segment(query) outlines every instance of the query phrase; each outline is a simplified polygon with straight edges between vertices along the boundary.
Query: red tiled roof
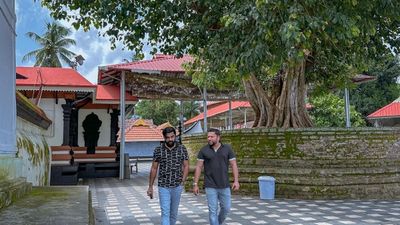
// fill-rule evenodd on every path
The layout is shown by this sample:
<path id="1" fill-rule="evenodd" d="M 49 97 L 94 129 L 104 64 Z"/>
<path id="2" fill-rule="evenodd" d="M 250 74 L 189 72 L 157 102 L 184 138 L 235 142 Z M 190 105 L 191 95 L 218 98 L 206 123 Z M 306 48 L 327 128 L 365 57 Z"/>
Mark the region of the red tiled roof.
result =
<path id="1" fill-rule="evenodd" d="M 218 105 L 220 105 L 226 103 L 226 101 L 207 101 L 207 109 L 210 109 L 216 107 Z M 200 107 L 203 108 L 203 107 L 204 106 Z"/>
<path id="2" fill-rule="evenodd" d="M 147 141 L 163 141 L 164 139 L 160 131 L 154 128 L 142 126 L 137 126 L 139 127 L 134 127 L 127 132 L 125 136 L 126 138 L 126 142 L 130 142 Z"/>
<path id="3" fill-rule="evenodd" d="M 132 62 L 128 63 L 112 65 L 106 66 L 110 69 L 114 69 L 129 70 L 136 72 L 144 71 L 163 72 L 169 72 L 184 73 L 185 71 L 181 64 L 192 61 L 192 57 L 188 55 L 184 55 L 183 57 L 179 58 L 173 56 L 158 54 L 151 60 L 145 60 Z"/>
<path id="4" fill-rule="evenodd" d="M 367 116 L 368 119 L 382 118 L 399 117 L 400 117 L 400 101 L 397 100 L 381 108 Z"/>
<path id="5" fill-rule="evenodd" d="M 81 75 L 77 71 L 70 68 L 64 68 L 42 67 L 16 67 L 16 73 L 22 75 L 28 79 L 16 79 L 16 86 L 40 86 L 41 84 L 45 86 L 66 87 L 96 87 Z"/>
<path id="6" fill-rule="evenodd" d="M 185 71 L 182 65 L 187 62 L 192 61 L 192 57 L 188 55 L 184 55 L 184 56 L 180 58 L 170 55 L 156 54 L 153 59 L 149 60 L 145 60 L 137 61 L 126 63 L 110 65 L 105 66 L 101 67 L 98 71 L 98 84 L 103 83 L 103 79 L 107 79 L 107 76 L 113 76 L 114 72 L 119 71 L 129 71 L 137 73 L 160 74 L 167 73 L 184 74 Z"/>
<path id="7" fill-rule="evenodd" d="M 96 90 L 96 95 L 95 100 L 98 101 L 119 101 L 120 99 L 120 90 L 118 86 L 108 85 L 97 85 Z M 137 97 L 133 96 L 128 92 L 126 92 L 126 101 L 136 101 L 138 100 Z"/>
<path id="8" fill-rule="evenodd" d="M 164 139 L 160 130 L 148 124 L 148 121 L 141 119 L 137 120 L 136 120 L 130 128 L 126 130 L 125 137 L 125 141 L 128 142 L 137 142 L 142 141 L 146 142 L 151 141 L 163 141 Z M 117 140 L 120 141 L 120 139 Z"/>
<path id="9" fill-rule="evenodd" d="M 229 111 L 229 102 L 227 102 L 225 103 L 209 109 L 207 111 L 207 118 L 212 117 L 216 115 L 224 113 L 228 111 Z M 247 107 L 247 108 L 251 107 L 250 103 L 246 101 L 232 101 L 231 104 L 231 108 L 232 110 L 243 107 Z M 204 113 L 202 113 L 188 120 L 183 124 L 186 125 L 187 125 L 203 119 L 204 119 Z"/>
<path id="10" fill-rule="evenodd" d="M 228 111 L 229 111 L 229 102 L 218 101 L 214 101 L 209 104 L 207 103 L 208 108 L 207 113 L 207 118 L 212 117 L 216 115 L 224 113 Z M 231 106 L 232 110 L 243 107 L 251 108 L 250 102 L 246 101 L 232 101 Z M 184 125 L 188 125 L 197 121 L 204 119 L 203 113 L 200 114 L 188 120 L 184 123 Z M 313 106 L 311 104 L 307 103 L 306 103 L 306 109 L 310 110 Z"/>

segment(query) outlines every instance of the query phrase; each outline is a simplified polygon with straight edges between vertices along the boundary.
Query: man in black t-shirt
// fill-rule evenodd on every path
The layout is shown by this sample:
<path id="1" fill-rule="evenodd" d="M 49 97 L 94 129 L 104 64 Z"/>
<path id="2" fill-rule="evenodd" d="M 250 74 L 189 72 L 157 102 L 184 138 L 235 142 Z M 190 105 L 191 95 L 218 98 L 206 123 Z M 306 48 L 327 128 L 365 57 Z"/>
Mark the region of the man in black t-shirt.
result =
<path id="1" fill-rule="evenodd" d="M 158 189 L 161 212 L 161 225 L 175 225 L 177 218 L 180 199 L 183 188 L 183 184 L 187 177 L 189 171 L 188 154 L 185 146 L 180 144 L 175 141 L 176 135 L 175 129 L 171 127 L 168 127 L 163 130 L 163 134 L 165 141 L 161 146 L 155 148 L 149 179 L 149 186 L 147 193 L 150 198 L 153 198 L 153 186 L 158 169 Z"/>
<path id="2" fill-rule="evenodd" d="M 220 143 L 220 132 L 218 129 L 210 128 L 207 135 L 208 144 L 202 148 L 198 154 L 193 186 L 193 191 L 196 196 L 199 193 L 198 182 L 203 167 L 204 165 L 204 183 L 208 204 L 210 225 L 221 225 L 224 221 L 230 211 L 231 203 L 231 195 L 229 179 L 229 165 L 231 166 L 234 179 L 232 186 L 232 190 L 239 190 L 240 185 L 238 180 L 239 174 L 235 156 L 230 145 Z M 218 201 L 221 207 L 218 215 Z"/>

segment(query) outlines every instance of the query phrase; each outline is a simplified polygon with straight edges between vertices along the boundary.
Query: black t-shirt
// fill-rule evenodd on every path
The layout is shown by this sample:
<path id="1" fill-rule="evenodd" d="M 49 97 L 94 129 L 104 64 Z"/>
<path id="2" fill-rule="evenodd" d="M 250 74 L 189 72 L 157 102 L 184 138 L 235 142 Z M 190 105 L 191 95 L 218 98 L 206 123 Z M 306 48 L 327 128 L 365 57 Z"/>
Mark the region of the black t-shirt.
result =
<path id="1" fill-rule="evenodd" d="M 232 150 L 231 146 L 226 144 L 221 144 L 220 148 L 216 152 L 211 146 L 207 145 L 202 148 L 198 154 L 198 160 L 204 161 L 204 184 L 206 188 L 225 188 L 230 187 L 229 178 L 229 160 L 236 160 L 235 155 Z"/>
<path id="2" fill-rule="evenodd" d="M 159 163 L 158 178 L 158 186 L 167 188 L 172 187 L 176 187 L 180 185 L 182 181 L 183 177 L 183 162 L 188 159 L 188 154 L 187 150 L 184 145 L 179 145 L 181 144 L 176 143 L 174 148 L 170 150 L 165 147 L 165 144 L 155 148 L 154 153 L 153 160 Z"/>

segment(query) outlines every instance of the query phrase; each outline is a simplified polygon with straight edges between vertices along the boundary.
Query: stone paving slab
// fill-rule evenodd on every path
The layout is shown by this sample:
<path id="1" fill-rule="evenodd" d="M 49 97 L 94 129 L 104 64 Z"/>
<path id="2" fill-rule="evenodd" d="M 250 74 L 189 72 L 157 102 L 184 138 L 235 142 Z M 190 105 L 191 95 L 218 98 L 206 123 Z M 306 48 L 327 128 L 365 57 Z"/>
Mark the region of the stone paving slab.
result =
<path id="1" fill-rule="evenodd" d="M 288 199 L 266 200 L 260 200 L 255 197 L 233 196 L 232 203 L 232 211 L 225 224 L 230 225 L 246 225 L 257 224 L 318 225 L 355 224 L 359 225 L 380 224 L 400 224 L 400 201 L 356 200 L 292 200 Z M 88 180 L 92 192 L 93 206 L 95 210 L 96 224 L 104 225 L 113 224 L 128 224 L 155 225 L 160 224 L 160 211 L 157 193 L 151 201 L 146 195 L 149 165 L 140 165 L 139 174 L 131 174 L 131 179 L 121 181 L 117 178 L 111 178 Z M 195 196 L 191 193 L 183 193 L 180 206 L 177 224 L 189 225 L 203 225 L 208 224 L 208 210 L 205 195 Z"/>
<path id="2" fill-rule="evenodd" d="M 88 186 L 53 186 L 49 187 L 39 187 L 33 188 L 32 192 L 25 197 L 18 200 L 8 207 L 4 209 L 0 210 L 0 225 L 84 225 L 89 224 L 89 190 Z"/>

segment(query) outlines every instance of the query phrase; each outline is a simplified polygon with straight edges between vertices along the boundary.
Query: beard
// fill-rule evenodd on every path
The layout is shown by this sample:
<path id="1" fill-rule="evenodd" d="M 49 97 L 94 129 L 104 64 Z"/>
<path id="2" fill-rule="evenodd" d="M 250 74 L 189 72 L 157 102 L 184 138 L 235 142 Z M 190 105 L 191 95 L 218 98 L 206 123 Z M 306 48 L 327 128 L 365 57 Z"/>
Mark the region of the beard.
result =
<path id="1" fill-rule="evenodd" d="M 216 144 L 212 141 L 208 141 L 209 146 L 211 147 L 215 145 Z"/>
<path id="2" fill-rule="evenodd" d="M 167 141 L 166 144 L 168 147 L 173 147 L 175 143 L 174 141 Z"/>

